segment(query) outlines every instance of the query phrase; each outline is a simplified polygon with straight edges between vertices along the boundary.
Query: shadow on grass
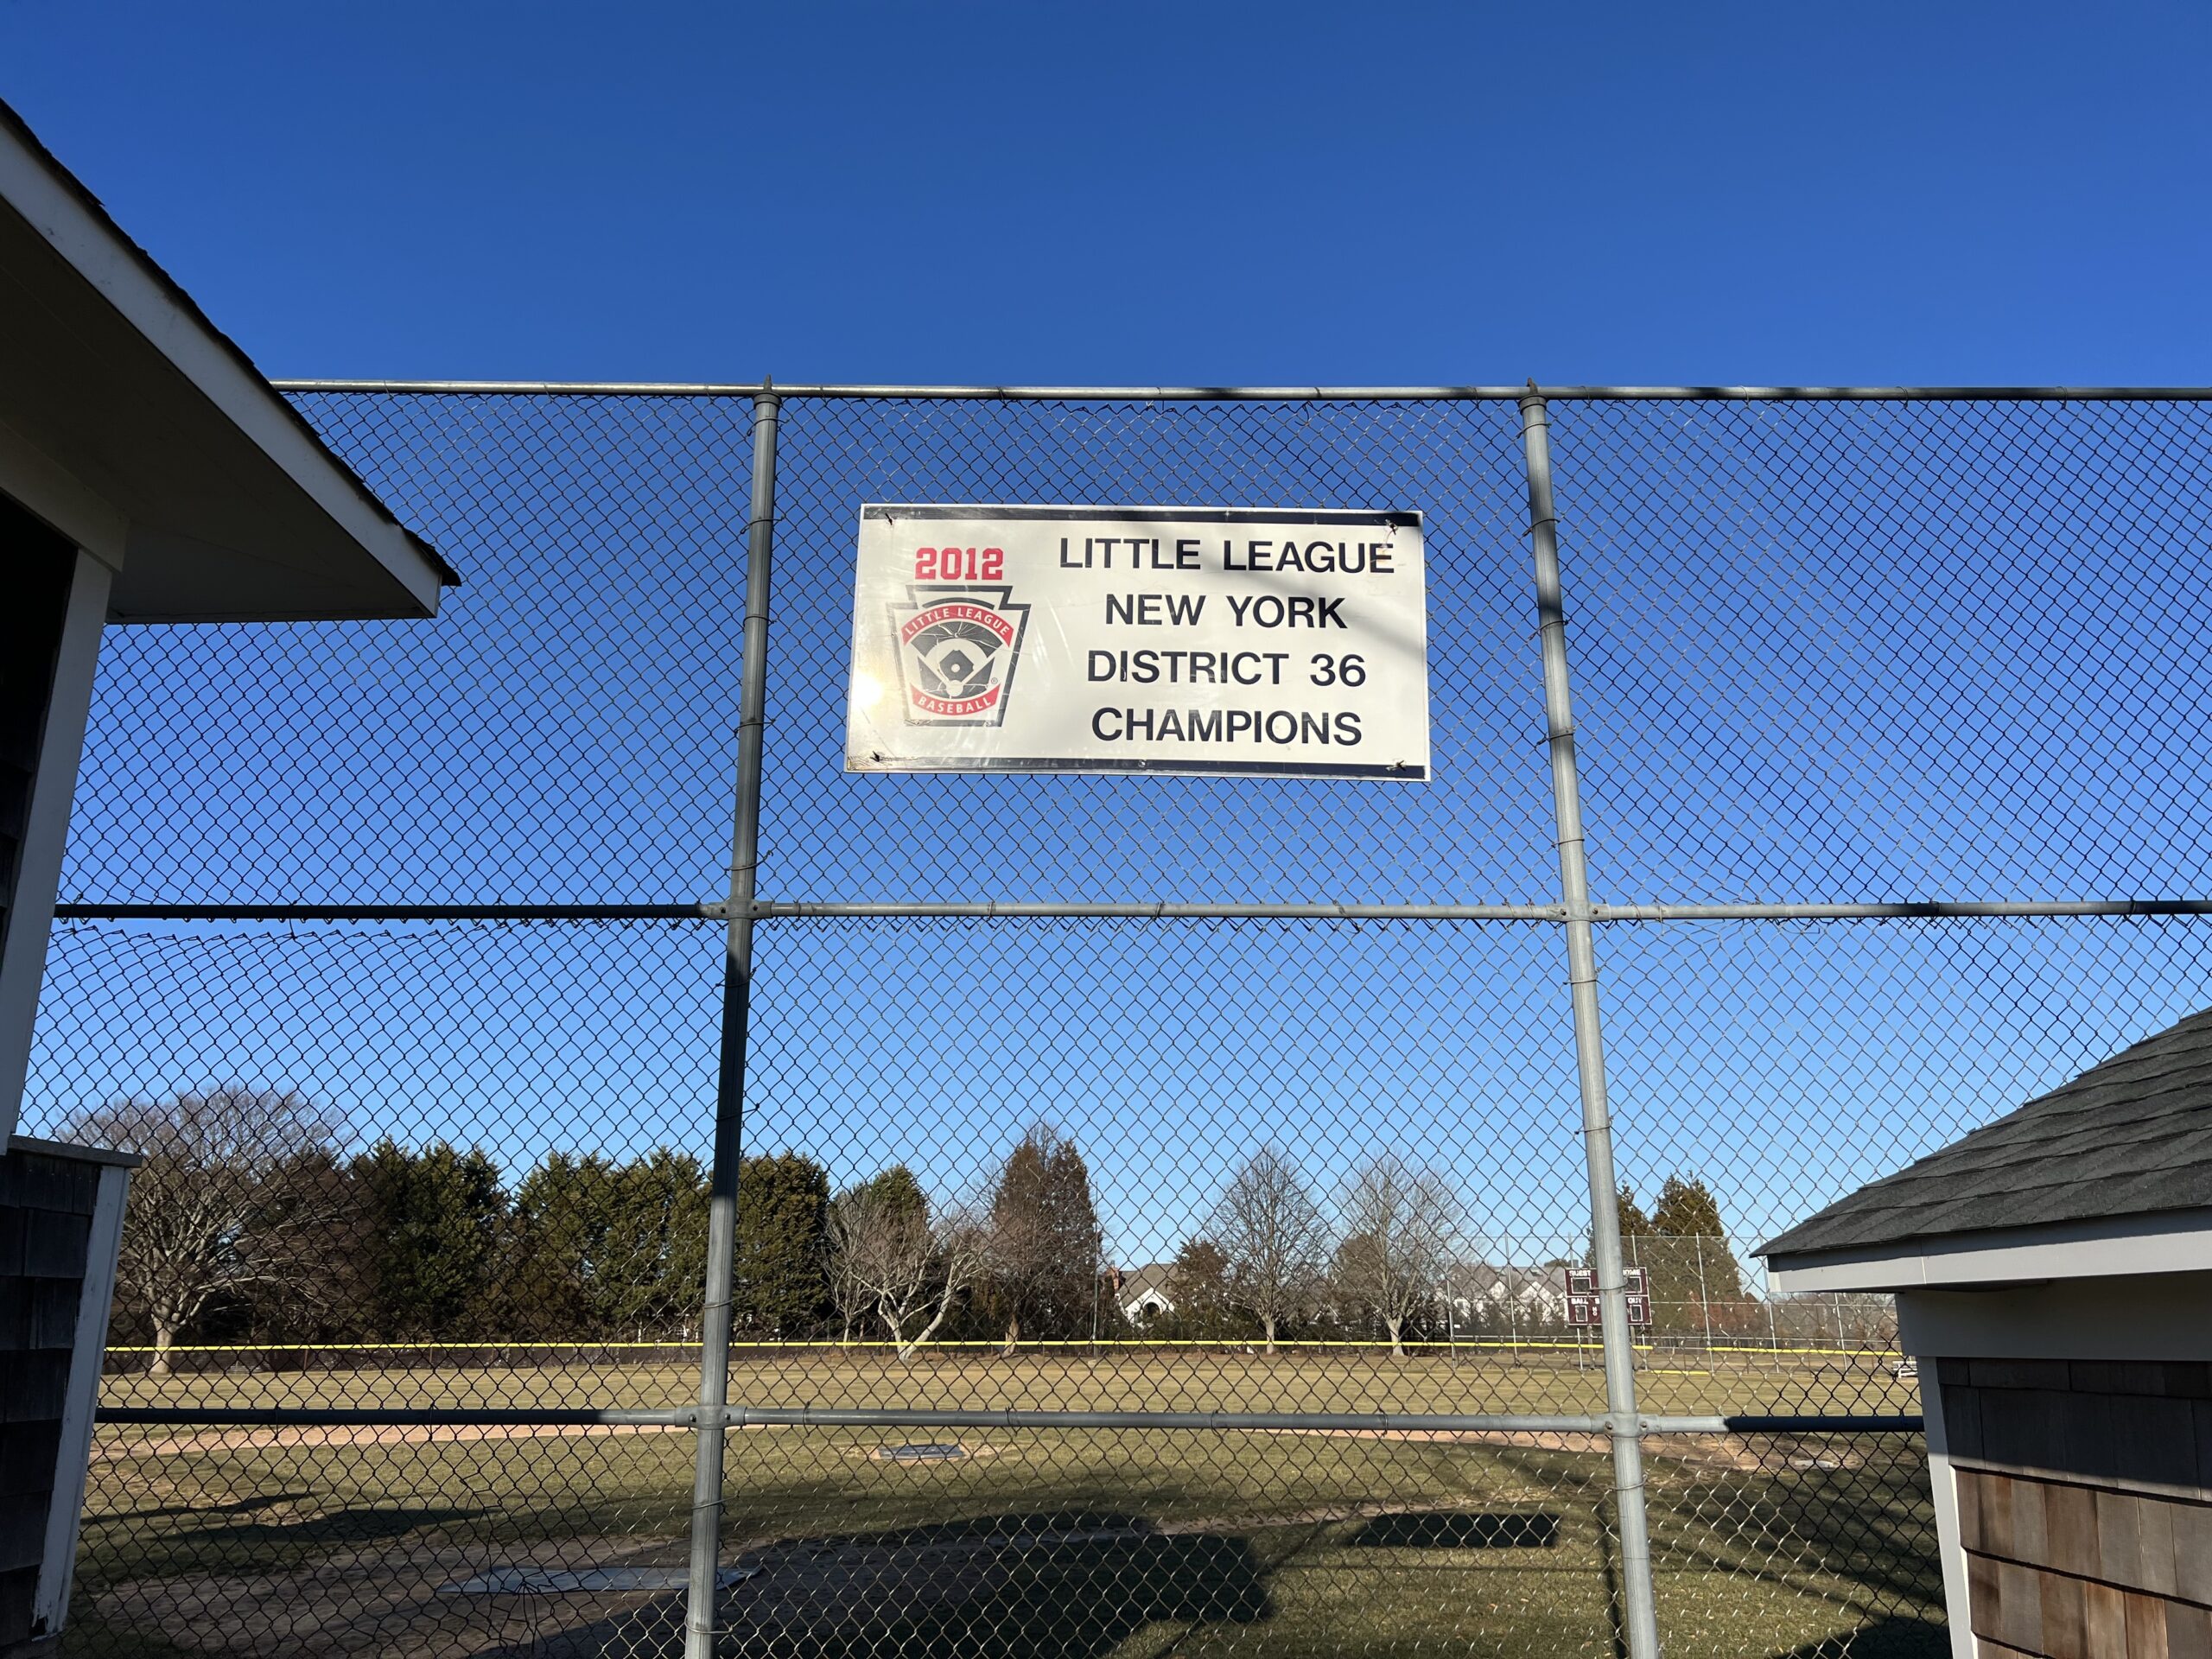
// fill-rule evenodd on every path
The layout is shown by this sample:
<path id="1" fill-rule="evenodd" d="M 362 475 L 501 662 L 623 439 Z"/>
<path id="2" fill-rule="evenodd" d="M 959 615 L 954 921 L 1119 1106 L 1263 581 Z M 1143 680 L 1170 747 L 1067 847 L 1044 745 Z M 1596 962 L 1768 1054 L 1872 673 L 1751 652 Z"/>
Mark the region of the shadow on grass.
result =
<path id="1" fill-rule="evenodd" d="M 487 1512 L 480 1509 L 451 1509 L 410 1506 L 343 1509 L 291 1522 L 245 1522 L 188 1529 L 179 1534 L 179 1544 L 188 1548 L 273 1549 L 281 1552 L 378 1541 L 479 1516 Z M 224 1506 L 223 1513 L 260 1507 L 258 1503 Z M 206 1510 L 182 1512 L 205 1514 Z"/>
<path id="2" fill-rule="evenodd" d="M 1933 1621 L 1904 1616 L 1883 1617 L 1846 1634 L 1807 1643 L 1777 1656 L 1774 1659 L 1946 1659 L 1950 1650 L 1947 1627 Z"/>
<path id="3" fill-rule="evenodd" d="M 1382 1516 L 1367 1522 L 1345 1541 L 1351 1546 L 1376 1548 L 1495 1549 L 1556 1548 L 1560 1525 L 1555 1514 L 1535 1512 L 1469 1513 L 1465 1512 L 1417 1512 Z"/>
<path id="4" fill-rule="evenodd" d="M 310 1491 L 261 1495 L 226 1503 L 177 1504 L 126 1510 L 110 1510 L 96 1518 L 107 1523 L 133 1520 L 224 1515 L 249 1514 L 272 1508 L 312 1501 L 316 1495 Z"/>
<path id="5" fill-rule="evenodd" d="M 1929 1497 L 1924 1456 L 1916 1446 L 1877 1445 L 1856 1466 L 1807 1467 L 1808 1454 L 1832 1450 L 1827 1441 L 1806 1444 L 1778 1439 L 1764 1446 L 1766 1468 L 1719 1478 L 1696 1475 L 1654 1484 L 1654 1495 L 1673 1512 L 1669 1554 L 1704 1554 L 1712 1564 L 1789 1582 L 1817 1571 L 1857 1584 L 1885 1615 L 1942 1604 L 1942 1591 L 1932 1505 Z"/>
<path id="6" fill-rule="evenodd" d="M 1244 1539 L 1209 1534 L 1160 1534 L 1144 1518 L 1109 1513 L 1023 1513 L 863 1535 L 792 1541 L 747 1556 L 755 1575 L 724 1592 L 719 1608 L 720 1652 L 796 1659 L 901 1653 L 969 1659 L 1091 1659 L 1111 1651 L 1148 1624 L 1252 1623 L 1271 1613 L 1262 1572 Z M 671 1659 L 683 1647 L 682 1597 L 658 1597 L 643 1607 L 485 1656 L 489 1659 Z"/>
<path id="7" fill-rule="evenodd" d="M 1606 1626 L 1613 1659 L 1628 1659 L 1625 1612 L 1618 1554 L 1618 1537 L 1605 1503 L 1593 1504 L 1592 1514 L 1606 1613 Z"/>

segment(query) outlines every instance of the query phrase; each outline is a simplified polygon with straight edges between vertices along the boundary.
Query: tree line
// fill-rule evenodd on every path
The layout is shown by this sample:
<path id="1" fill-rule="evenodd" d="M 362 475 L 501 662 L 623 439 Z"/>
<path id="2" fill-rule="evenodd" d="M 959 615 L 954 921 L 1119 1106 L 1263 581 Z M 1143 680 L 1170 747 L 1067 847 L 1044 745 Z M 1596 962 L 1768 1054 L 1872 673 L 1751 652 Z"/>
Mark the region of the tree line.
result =
<path id="1" fill-rule="evenodd" d="M 1231 1338 L 1251 1333 L 1271 1353 L 1281 1337 L 1374 1328 L 1401 1354 L 1408 1339 L 1434 1340 L 1509 1331 L 1528 1334 L 1563 1325 L 1559 1290 L 1567 1270 L 1589 1262 L 1557 1257 L 1533 1270 L 1496 1267 L 1471 1273 L 1464 1257 L 1467 1232 L 1459 1202 L 1443 1176 L 1388 1153 L 1361 1166 L 1339 1191 L 1333 1224 L 1295 1163 L 1277 1147 L 1264 1147 L 1245 1162 L 1216 1205 L 1205 1232 L 1184 1243 L 1166 1277 L 1173 1312 L 1147 1326 L 1149 1334 Z M 1665 1181 L 1658 1205 L 1648 1216 L 1624 1186 L 1618 1198 L 1625 1260 L 1645 1269 L 1656 1334 L 1744 1336 L 1758 1325 L 1760 1304 L 1746 1292 L 1713 1196 L 1702 1181 L 1675 1175 Z M 1497 1302 L 1484 1295 L 1484 1271 L 1507 1281 L 1507 1298 Z M 1534 1281 L 1545 1287 L 1533 1306 L 1515 1300 L 1518 1289 Z"/>
<path id="2" fill-rule="evenodd" d="M 440 1141 L 409 1147 L 388 1137 L 347 1154 L 342 1120 L 299 1092 L 237 1087 L 118 1103 L 78 1116 L 73 1135 L 145 1154 L 131 1187 L 118 1272 L 114 1343 L 149 1346 L 157 1375 L 179 1344 L 238 1342 L 276 1346 L 388 1342 L 688 1341 L 697 1338 L 709 1211 L 707 1171 L 698 1159 L 660 1147 L 625 1158 L 551 1151 L 511 1185 L 489 1152 Z M 928 1341 L 1111 1338 L 1127 1334 L 1120 1273 L 1108 1263 L 1086 1159 L 1071 1141 L 1040 1122 L 1007 1150 L 982 1197 L 967 1203 L 930 1195 L 911 1168 L 897 1164 L 839 1192 L 813 1158 L 785 1151 L 744 1158 L 739 1173 L 733 1325 L 740 1340 L 887 1339 L 903 1359 Z M 1145 1325 L 1148 1334 L 1252 1342 L 1270 1352 L 1287 1337 L 1374 1332 L 1402 1344 L 1484 1321 L 1447 1306 L 1466 1236 L 1459 1200 L 1440 1173 L 1389 1154 L 1370 1159 L 1339 1185 L 1330 1214 L 1288 1154 L 1267 1145 L 1248 1156 L 1175 1258 L 1166 1280 L 1173 1312 Z M 1622 1234 L 1649 1274 L 1663 1328 L 1736 1331 L 1748 1304 L 1711 1194 L 1700 1182 L 1674 1179 L 1648 1217 L 1622 1193 Z"/>
<path id="3" fill-rule="evenodd" d="M 72 1135 L 142 1153 L 124 1218 L 111 1343 L 149 1347 L 156 1375 L 180 1344 L 239 1342 L 278 1346 L 385 1342 L 689 1341 L 698 1337 L 709 1217 L 708 1172 L 699 1159 L 660 1147 L 628 1158 L 551 1151 L 510 1186 L 490 1153 L 441 1141 L 410 1147 L 387 1137 L 348 1155 L 338 1116 L 294 1091 L 229 1087 L 110 1104 L 75 1118 Z M 903 1164 L 834 1194 L 823 1166 L 800 1153 L 745 1157 L 739 1170 L 733 1320 L 739 1339 L 887 1336 L 904 1357 L 931 1338 L 1122 1334 L 1109 1292 L 1087 1166 L 1071 1143 L 1039 1125 L 1010 1150 L 983 1206 L 935 1202 Z"/>

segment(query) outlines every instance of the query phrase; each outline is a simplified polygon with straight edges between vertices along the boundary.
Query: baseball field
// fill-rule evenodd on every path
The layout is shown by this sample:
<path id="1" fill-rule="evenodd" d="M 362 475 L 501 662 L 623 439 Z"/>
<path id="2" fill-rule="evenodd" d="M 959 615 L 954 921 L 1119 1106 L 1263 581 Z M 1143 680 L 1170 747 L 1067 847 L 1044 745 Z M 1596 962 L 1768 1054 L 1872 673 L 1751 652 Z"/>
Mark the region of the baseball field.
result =
<path id="1" fill-rule="evenodd" d="M 1597 1437 L 1573 1433 L 760 1428 L 728 1437 L 722 1618 L 729 1653 L 1057 1655 L 1614 1653 L 1611 1460 Z M 85 1654 L 644 1655 L 677 1650 L 694 1441 L 681 1429 L 162 1425 L 104 1425 L 96 1437 L 72 1645 Z M 1645 1443 L 1662 1622 L 1670 1655 L 1921 1654 L 1943 1646 L 1923 1452 L 1915 1434 L 1666 1435 Z M 885 1350 L 752 1349 L 740 1357 L 731 1397 L 757 1406 L 1585 1414 L 1603 1409 L 1603 1383 L 1589 1355 L 1340 1348 L 1262 1354 L 1210 1348 L 931 1351 L 904 1365 Z M 110 1376 L 105 1407 L 650 1407 L 686 1403 L 696 1381 L 666 1353 L 486 1353 L 453 1356 L 253 1356 L 166 1377 Z M 1917 1395 L 1881 1355 L 1688 1353 L 1644 1354 L 1639 1401 L 1648 1413 L 1691 1414 L 1914 1413 Z"/>

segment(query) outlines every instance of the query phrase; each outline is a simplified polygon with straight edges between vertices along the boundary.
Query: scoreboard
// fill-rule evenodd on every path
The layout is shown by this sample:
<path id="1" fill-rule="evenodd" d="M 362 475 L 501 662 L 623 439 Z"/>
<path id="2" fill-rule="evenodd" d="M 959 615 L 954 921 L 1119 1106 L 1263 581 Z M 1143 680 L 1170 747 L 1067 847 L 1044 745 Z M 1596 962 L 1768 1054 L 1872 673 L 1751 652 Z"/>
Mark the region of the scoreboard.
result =
<path id="1" fill-rule="evenodd" d="M 1598 1327 L 1601 1323 L 1600 1300 L 1594 1268 L 1567 1268 L 1567 1323 L 1571 1327 Z M 1630 1322 L 1632 1327 L 1649 1327 L 1652 1321 L 1647 1276 L 1644 1268 L 1634 1268 L 1626 1269 L 1626 1288 Z"/>

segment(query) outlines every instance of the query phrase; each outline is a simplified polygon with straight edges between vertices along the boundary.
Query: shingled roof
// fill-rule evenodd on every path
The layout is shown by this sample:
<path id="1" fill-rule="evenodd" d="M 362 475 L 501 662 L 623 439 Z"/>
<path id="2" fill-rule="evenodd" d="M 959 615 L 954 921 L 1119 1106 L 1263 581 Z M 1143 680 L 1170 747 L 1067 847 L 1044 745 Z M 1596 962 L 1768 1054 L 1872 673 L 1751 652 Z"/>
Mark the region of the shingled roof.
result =
<path id="1" fill-rule="evenodd" d="M 2208 1008 L 2135 1045 L 1958 1141 L 1858 1191 L 1758 1248 L 1769 1258 L 1902 1245 L 1973 1233 L 2212 1206 L 2212 1010 Z"/>

